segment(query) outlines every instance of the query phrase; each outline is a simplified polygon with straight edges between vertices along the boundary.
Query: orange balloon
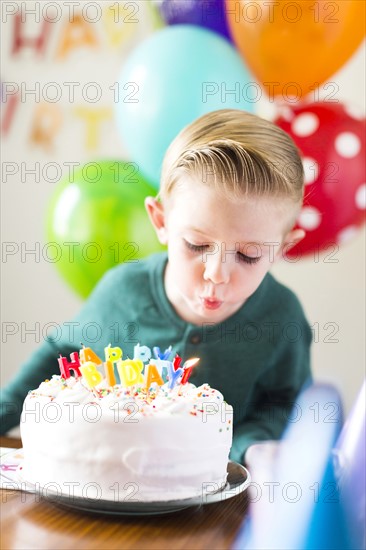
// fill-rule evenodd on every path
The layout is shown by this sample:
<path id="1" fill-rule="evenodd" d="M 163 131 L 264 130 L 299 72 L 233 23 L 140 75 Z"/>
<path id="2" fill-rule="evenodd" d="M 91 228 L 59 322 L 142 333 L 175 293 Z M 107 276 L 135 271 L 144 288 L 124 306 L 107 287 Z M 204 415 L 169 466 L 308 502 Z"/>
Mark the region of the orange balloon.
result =
<path id="1" fill-rule="evenodd" d="M 341 0 L 337 1 L 321 0 L 299 0 L 295 1 L 283 0 L 226 0 L 226 12 L 232 37 L 238 49 L 252 73 L 264 87 L 269 97 L 282 96 L 282 100 L 294 96 L 299 99 L 314 90 L 340 68 L 349 58 L 361 43 L 365 34 L 366 2 L 362 0 Z M 330 86 L 329 93 L 333 91 Z"/>

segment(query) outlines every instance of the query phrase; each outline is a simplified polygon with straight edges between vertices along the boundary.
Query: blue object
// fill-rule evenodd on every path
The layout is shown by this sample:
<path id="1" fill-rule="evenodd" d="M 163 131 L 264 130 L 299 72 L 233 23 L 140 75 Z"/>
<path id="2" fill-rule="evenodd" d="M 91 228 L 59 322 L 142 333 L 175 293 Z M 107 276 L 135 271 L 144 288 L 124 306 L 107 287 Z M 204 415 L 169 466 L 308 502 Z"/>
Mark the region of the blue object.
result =
<path id="1" fill-rule="evenodd" d="M 231 38 L 227 22 L 226 13 L 225 0 L 163 0 L 158 2 L 160 12 L 165 22 L 170 25 L 181 24 L 189 24 L 201 26 L 220 34 L 231 41 Z"/>
<path id="2" fill-rule="evenodd" d="M 116 106 L 116 113 L 118 129 L 131 158 L 154 186 L 159 187 L 162 160 L 169 144 L 184 127 L 203 114 L 220 109 L 234 108 L 252 112 L 254 105 L 258 100 L 259 86 L 252 81 L 239 54 L 225 39 L 211 31 L 190 25 L 173 25 L 153 34 L 133 51 L 123 67 L 119 80 L 119 101 Z"/>
<path id="3" fill-rule="evenodd" d="M 350 548 L 340 501 L 339 488 L 335 474 L 331 452 L 339 435 L 342 425 L 342 405 L 338 392 L 331 386 L 317 384 L 306 389 L 299 397 L 290 420 L 272 463 L 262 465 L 257 475 L 252 477 L 262 491 L 261 497 L 251 504 L 249 518 L 244 524 L 233 546 L 233 550 L 275 550 L 344 550 Z"/>
<path id="4" fill-rule="evenodd" d="M 366 548 L 366 421 L 366 383 L 364 382 L 354 406 L 343 428 L 334 450 L 336 465 L 336 472 L 340 488 L 340 503 L 345 523 L 348 543 L 347 550 L 362 550 Z"/>

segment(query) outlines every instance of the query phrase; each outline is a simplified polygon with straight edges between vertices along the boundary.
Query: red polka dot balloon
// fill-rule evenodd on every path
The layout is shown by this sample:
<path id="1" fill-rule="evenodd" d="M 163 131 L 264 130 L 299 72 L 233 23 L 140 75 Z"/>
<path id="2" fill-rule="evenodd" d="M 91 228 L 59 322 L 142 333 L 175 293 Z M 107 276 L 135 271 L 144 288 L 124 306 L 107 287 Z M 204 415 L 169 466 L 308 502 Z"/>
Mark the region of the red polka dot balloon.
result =
<path id="1" fill-rule="evenodd" d="M 353 108 L 336 103 L 321 102 L 294 107 L 284 107 L 275 123 L 292 136 L 302 155 L 305 177 L 305 196 L 303 206 L 296 225 L 306 231 L 306 238 L 288 252 L 289 257 L 297 257 L 314 252 L 318 253 L 342 243 L 349 239 L 357 232 L 357 228 L 365 221 L 366 195 L 365 156 L 365 118 Z"/>

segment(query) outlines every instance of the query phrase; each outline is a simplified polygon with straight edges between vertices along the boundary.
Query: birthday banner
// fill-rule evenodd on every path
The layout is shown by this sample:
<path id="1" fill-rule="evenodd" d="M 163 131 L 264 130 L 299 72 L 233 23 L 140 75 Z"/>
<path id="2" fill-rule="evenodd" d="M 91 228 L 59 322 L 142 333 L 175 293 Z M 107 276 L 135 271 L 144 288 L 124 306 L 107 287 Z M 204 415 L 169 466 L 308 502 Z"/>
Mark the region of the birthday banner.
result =
<path id="1" fill-rule="evenodd" d="M 157 13 L 149 2 L 132 1 L 126 2 L 79 2 L 28 2 L 3 2 L 1 6 L 2 28 L 2 56 L 1 95 L 2 105 L 1 132 L 4 145 L 9 155 L 23 148 L 30 161 L 44 154 L 59 161 L 63 174 L 68 166 L 63 166 L 62 159 L 70 161 L 70 157 L 80 160 L 93 156 L 121 154 L 122 145 L 115 128 L 114 107 L 118 101 L 136 101 L 137 88 L 133 83 L 119 83 L 120 70 L 130 51 L 158 27 Z M 53 167 L 48 177 L 55 180 L 61 176 L 59 169 Z M 12 172 L 9 166 L 4 176 L 11 176 Z M 18 174 L 24 178 L 20 167 Z"/>

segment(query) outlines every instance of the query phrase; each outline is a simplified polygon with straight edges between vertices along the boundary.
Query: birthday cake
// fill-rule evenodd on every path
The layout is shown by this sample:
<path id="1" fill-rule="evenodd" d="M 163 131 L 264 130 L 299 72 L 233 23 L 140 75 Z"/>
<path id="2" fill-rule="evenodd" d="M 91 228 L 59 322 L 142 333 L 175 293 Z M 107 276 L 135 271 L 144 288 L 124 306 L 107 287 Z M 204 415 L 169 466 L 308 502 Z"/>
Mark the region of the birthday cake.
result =
<path id="1" fill-rule="evenodd" d="M 59 361 L 61 374 L 43 382 L 25 398 L 21 420 L 21 434 L 24 453 L 22 479 L 59 494 L 118 501 L 165 501 L 189 498 L 222 489 L 226 482 L 228 458 L 232 440 L 232 407 L 225 402 L 221 393 L 206 384 L 196 387 L 187 380 L 195 362 L 186 362 L 181 368 L 181 360 L 177 355 L 172 362 L 168 360 L 168 354 L 155 353 L 156 359 L 149 359 L 148 347 L 142 346 L 138 358 L 122 361 L 120 348 L 106 348 L 106 359 L 104 363 L 92 352 L 81 350 L 80 356 L 75 352 L 71 354 L 72 362 L 60 357 Z M 121 380 L 116 382 L 114 365 Z"/>

